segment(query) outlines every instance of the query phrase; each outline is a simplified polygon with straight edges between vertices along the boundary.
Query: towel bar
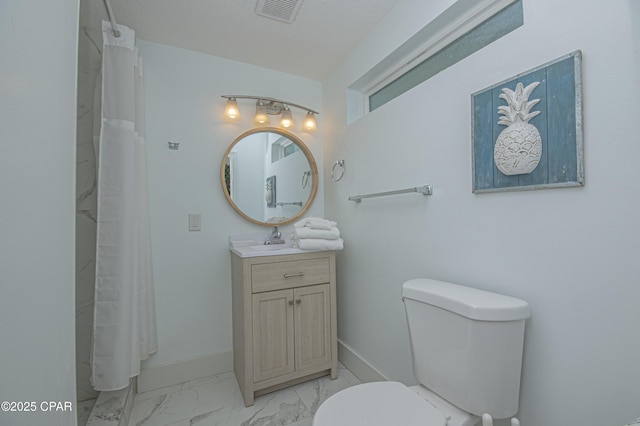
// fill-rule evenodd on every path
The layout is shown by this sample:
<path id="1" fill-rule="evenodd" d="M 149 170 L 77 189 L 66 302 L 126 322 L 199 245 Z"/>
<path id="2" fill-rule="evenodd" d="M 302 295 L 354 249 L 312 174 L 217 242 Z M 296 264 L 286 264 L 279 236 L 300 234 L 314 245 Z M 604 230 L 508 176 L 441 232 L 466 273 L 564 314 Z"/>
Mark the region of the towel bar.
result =
<path id="1" fill-rule="evenodd" d="M 423 186 L 404 189 L 392 191 L 376 193 L 361 195 L 349 196 L 348 199 L 350 201 L 354 201 L 359 204 L 362 200 L 362 199 L 369 198 L 400 194 L 411 193 L 415 192 L 420 193 L 426 196 L 432 194 L 432 185 L 423 185 Z"/>
<path id="2" fill-rule="evenodd" d="M 278 202 L 277 201 L 276 206 L 281 205 L 279 206 L 291 205 L 295 205 L 302 206 L 302 202 Z"/>

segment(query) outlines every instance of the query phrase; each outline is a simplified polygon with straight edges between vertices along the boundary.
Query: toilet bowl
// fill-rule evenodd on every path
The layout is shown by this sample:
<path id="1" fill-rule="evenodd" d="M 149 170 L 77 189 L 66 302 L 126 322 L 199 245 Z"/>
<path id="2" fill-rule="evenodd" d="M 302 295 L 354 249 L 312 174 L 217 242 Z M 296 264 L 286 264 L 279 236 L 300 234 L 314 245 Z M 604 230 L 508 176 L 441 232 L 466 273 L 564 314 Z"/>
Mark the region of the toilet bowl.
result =
<path id="1" fill-rule="evenodd" d="M 525 321 L 530 315 L 529 305 L 522 300 L 464 286 L 428 279 L 413 279 L 402 284 L 402 295 L 407 317 L 414 374 L 420 385 L 408 387 L 398 382 L 376 382 L 354 386 L 337 393 L 326 400 L 318 409 L 313 420 L 313 426 L 474 426 L 486 412 L 496 419 L 512 417 L 518 409 Z"/>
<path id="2" fill-rule="evenodd" d="M 312 426 L 382 426 L 397 425 L 408 426 L 474 426 L 481 418 L 469 414 L 448 403 L 422 386 L 414 386 L 408 387 L 398 382 L 377 382 L 357 385 L 337 393 L 326 400 L 318 409 L 313 420 Z"/>

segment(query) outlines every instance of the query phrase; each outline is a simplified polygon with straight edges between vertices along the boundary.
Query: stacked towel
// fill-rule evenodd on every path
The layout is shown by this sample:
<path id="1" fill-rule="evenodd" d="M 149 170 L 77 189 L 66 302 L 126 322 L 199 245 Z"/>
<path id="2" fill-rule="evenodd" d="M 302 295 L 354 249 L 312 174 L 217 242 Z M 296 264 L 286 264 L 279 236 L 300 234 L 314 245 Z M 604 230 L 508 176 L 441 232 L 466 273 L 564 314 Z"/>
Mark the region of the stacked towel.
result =
<path id="1" fill-rule="evenodd" d="M 320 218 L 310 217 L 302 220 L 294 224 L 294 230 L 292 234 L 292 238 L 300 249 L 307 250 L 343 250 L 343 240 L 340 236 L 340 232 L 336 222 Z"/>
<path id="2" fill-rule="evenodd" d="M 333 227 L 337 227 L 337 222 L 328 220 L 321 218 L 313 217 L 304 218 L 304 219 L 294 224 L 295 229 L 303 228 L 307 227 L 308 228 L 324 230 L 329 230 Z"/>
<path id="3" fill-rule="evenodd" d="M 340 238 L 340 230 L 336 227 L 332 227 L 326 230 L 324 229 L 319 229 L 304 227 L 300 228 L 294 228 L 294 234 L 296 238 L 303 239 L 317 239 L 336 240 Z"/>
<path id="4" fill-rule="evenodd" d="M 299 249 L 306 250 L 343 250 L 343 240 L 340 238 L 336 240 L 314 239 L 300 239 L 296 241 Z"/>

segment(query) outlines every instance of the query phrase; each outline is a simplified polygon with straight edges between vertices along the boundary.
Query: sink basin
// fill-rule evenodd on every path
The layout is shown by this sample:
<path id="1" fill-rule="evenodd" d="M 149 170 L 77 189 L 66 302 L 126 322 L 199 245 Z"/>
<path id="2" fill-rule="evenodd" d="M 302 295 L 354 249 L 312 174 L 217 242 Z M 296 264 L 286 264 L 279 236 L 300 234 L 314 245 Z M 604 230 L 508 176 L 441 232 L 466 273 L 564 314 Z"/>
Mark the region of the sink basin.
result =
<path id="1" fill-rule="evenodd" d="M 249 246 L 250 249 L 258 251 L 276 251 L 285 249 L 289 249 L 293 247 L 293 243 L 291 242 L 287 242 L 283 244 L 277 244 L 265 245 L 265 244 Z"/>
<path id="2" fill-rule="evenodd" d="M 229 236 L 229 247 L 230 251 L 243 258 L 286 255 L 297 254 L 322 250 L 302 250 L 294 246 L 294 242 L 291 239 L 291 234 L 287 232 L 283 232 L 282 237 L 286 242 L 283 244 L 277 244 L 265 245 L 263 241 L 270 236 L 264 233 L 248 234 Z"/>

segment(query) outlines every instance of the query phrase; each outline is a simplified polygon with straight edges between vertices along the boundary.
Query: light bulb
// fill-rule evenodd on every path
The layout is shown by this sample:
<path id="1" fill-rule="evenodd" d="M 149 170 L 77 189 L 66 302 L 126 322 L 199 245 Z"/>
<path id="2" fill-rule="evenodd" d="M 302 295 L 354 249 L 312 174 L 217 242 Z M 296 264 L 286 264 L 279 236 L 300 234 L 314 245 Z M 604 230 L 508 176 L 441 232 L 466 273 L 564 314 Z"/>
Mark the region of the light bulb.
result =
<path id="1" fill-rule="evenodd" d="M 225 108 L 224 116 L 229 120 L 235 121 L 240 119 L 240 115 L 238 106 L 237 102 L 235 98 L 228 98 Z"/>
<path id="2" fill-rule="evenodd" d="M 280 121 L 281 126 L 285 128 L 289 128 L 294 126 L 294 122 L 292 117 L 292 113 L 290 109 L 285 105 L 283 109 L 282 114 L 281 123 Z"/>
<path id="3" fill-rule="evenodd" d="M 309 111 L 306 116 L 303 125 L 304 130 L 309 131 L 307 132 L 312 132 L 316 130 L 316 122 L 314 113 L 310 111 Z"/>
<path id="4" fill-rule="evenodd" d="M 269 124 L 270 120 L 267 113 L 266 105 L 260 100 L 258 100 L 256 106 L 256 113 L 254 119 L 254 120 L 257 124 Z"/>

